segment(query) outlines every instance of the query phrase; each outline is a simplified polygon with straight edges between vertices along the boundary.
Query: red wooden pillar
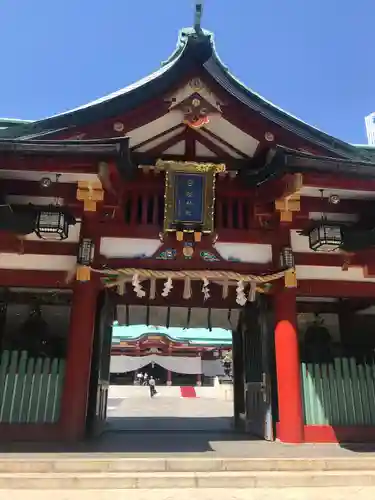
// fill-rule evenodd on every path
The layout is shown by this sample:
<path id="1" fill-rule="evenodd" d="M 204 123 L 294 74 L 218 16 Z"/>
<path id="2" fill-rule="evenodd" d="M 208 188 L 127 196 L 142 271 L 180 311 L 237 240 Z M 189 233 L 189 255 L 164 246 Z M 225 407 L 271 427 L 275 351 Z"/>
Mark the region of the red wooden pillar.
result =
<path id="1" fill-rule="evenodd" d="M 97 301 L 99 289 L 98 282 L 92 278 L 89 282 L 75 282 L 71 312 L 64 386 L 61 415 L 61 422 L 65 439 L 76 441 L 83 438 L 85 433 L 87 404 L 90 378 L 92 350 Z"/>
<path id="2" fill-rule="evenodd" d="M 275 338 L 276 360 L 278 395 L 279 421 L 278 430 L 278 437 L 282 442 L 289 443 L 300 443 L 304 441 L 304 428 L 301 383 L 299 349 L 297 331 L 296 289 L 282 287 L 275 295 L 275 317 L 276 321 Z"/>

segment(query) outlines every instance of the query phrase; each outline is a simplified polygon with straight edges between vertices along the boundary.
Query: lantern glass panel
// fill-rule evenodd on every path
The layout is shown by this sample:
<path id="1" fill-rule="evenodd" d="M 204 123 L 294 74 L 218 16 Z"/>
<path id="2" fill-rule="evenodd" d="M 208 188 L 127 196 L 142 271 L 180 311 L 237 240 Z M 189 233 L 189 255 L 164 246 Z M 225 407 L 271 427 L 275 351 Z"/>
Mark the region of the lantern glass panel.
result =
<path id="1" fill-rule="evenodd" d="M 284 247 L 281 252 L 280 257 L 280 261 L 281 267 L 285 269 L 289 269 L 294 267 L 294 259 L 293 250 L 289 247 Z"/>
<path id="2" fill-rule="evenodd" d="M 68 236 L 69 228 L 69 224 L 66 216 L 63 211 L 55 210 L 42 210 L 37 214 L 36 222 L 35 231 L 39 238 L 47 240 L 65 240 Z"/>
<path id="3" fill-rule="evenodd" d="M 335 226 L 324 224 L 320 224 L 322 225 L 316 227 L 310 232 L 309 237 L 309 245 L 312 250 L 316 251 L 327 252 L 331 252 L 337 250 L 341 246 L 342 242 L 342 232 L 340 226 Z"/>
<path id="4" fill-rule="evenodd" d="M 94 244 L 92 240 L 90 239 L 83 239 L 80 244 L 79 249 L 78 262 L 79 264 L 88 266 L 88 265 L 92 264 L 94 255 Z"/>

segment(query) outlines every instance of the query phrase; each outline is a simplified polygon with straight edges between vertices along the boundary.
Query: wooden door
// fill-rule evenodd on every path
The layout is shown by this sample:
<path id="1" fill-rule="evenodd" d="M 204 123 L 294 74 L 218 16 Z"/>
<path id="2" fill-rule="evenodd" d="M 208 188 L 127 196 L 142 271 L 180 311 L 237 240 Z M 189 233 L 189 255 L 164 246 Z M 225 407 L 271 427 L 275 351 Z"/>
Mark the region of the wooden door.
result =
<path id="1" fill-rule="evenodd" d="M 274 349 L 273 318 L 269 298 L 263 295 L 258 295 L 255 301 L 247 304 L 244 308 L 242 326 L 244 366 L 245 408 L 245 428 L 246 432 L 267 440 L 274 440 L 272 409 L 272 394 L 271 390 L 272 374 L 272 353 Z"/>
<path id="2" fill-rule="evenodd" d="M 91 437 L 100 435 L 105 429 L 107 414 L 108 393 L 110 381 L 110 367 L 111 353 L 112 333 L 113 323 L 115 319 L 115 311 L 116 307 L 112 295 L 107 291 L 103 291 L 99 299 L 97 309 L 92 359 L 89 398 L 88 404 L 87 425 L 88 435 Z"/>

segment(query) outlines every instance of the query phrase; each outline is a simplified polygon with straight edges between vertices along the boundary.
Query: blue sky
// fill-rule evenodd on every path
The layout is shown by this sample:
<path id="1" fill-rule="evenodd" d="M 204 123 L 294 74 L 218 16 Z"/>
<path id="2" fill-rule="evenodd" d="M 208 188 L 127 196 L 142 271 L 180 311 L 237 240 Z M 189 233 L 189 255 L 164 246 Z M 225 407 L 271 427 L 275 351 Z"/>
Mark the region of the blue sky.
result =
<path id="1" fill-rule="evenodd" d="M 375 0 L 316 0 L 307 2 L 299 0 L 206 0 L 202 27 L 214 31 L 219 55 L 238 78 L 269 100 L 304 120 L 339 138 L 355 143 L 366 143 L 363 116 L 375 110 L 375 91 L 374 36 Z M 1 0 L 0 5 L 0 44 L 1 48 L 0 117 L 36 119 L 67 110 L 130 84 L 155 70 L 174 50 L 178 29 L 192 25 L 194 0 Z"/>

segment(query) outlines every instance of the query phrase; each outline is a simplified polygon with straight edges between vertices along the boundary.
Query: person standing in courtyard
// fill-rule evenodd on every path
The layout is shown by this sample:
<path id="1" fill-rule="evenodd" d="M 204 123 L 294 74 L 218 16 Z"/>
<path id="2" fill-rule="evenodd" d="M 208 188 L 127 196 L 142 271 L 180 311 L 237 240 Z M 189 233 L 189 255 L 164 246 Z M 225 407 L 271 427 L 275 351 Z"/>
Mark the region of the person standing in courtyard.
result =
<path id="1" fill-rule="evenodd" d="M 138 375 L 137 376 L 138 384 L 141 385 L 142 385 L 143 381 L 143 374 L 144 373 L 140 372 L 136 374 Z"/>
<path id="2" fill-rule="evenodd" d="M 150 395 L 151 399 L 157 392 L 155 387 L 156 385 L 155 378 L 154 380 L 153 376 L 150 376 L 148 384 L 149 384 L 150 390 Z"/>

